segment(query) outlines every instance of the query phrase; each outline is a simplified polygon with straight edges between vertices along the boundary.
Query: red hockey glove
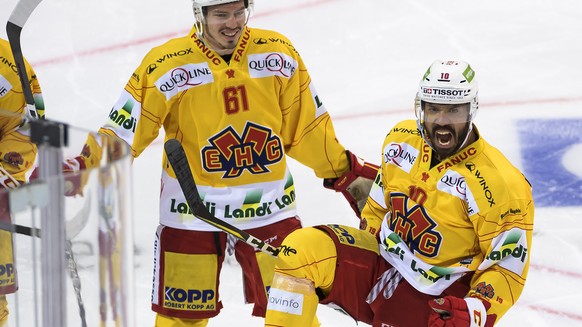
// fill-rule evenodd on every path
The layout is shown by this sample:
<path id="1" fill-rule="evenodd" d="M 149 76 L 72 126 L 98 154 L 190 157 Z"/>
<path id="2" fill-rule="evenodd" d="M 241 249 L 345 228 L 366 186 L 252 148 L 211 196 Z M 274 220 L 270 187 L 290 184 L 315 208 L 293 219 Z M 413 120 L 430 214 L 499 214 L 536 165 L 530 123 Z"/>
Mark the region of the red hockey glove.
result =
<path id="1" fill-rule="evenodd" d="M 69 196 L 82 195 L 82 188 L 85 187 L 81 177 L 83 169 L 85 171 L 85 158 L 82 156 L 78 156 L 71 159 L 65 159 L 62 164 L 62 170 L 64 177 L 65 181 L 64 186 L 65 196 Z M 31 181 L 38 178 L 38 167 L 36 167 L 30 177 Z"/>
<path id="2" fill-rule="evenodd" d="M 364 206 L 376 175 L 379 168 L 377 165 L 366 162 L 349 151 L 346 151 L 350 165 L 350 170 L 338 178 L 327 178 L 323 180 L 324 187 L 334 190 L 343 194 L 358 217 L 360 217 L 360 213 Z"/>
<path id="3" fill-rule="evenodd" d="M 445 296 L 447 297 L 435 299 L 428 302 L 429 306 L 432 310 L 429 314 L 428 327 L 492 327 L 495 320 L 493 317 L 488 322 L 486 310 L 491 306 L 487 301 L 482 301 L 475 297 L 460 298 L 452 296 Z"/>

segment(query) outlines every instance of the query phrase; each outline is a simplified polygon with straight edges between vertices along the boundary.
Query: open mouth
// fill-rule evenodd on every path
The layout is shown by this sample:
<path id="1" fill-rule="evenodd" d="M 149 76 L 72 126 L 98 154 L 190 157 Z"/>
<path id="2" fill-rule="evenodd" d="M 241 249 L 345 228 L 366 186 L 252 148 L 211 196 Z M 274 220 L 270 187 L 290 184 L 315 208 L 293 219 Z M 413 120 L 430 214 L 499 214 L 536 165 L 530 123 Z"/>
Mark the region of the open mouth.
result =
<path id="1" fill-rule="evenodd" d="M 450 129 L 444 128 L 439 128 L 434 131 L 434 135 L 433 140 L 434 146 L 445 149 L 451 149 L 455 144 L 455 140 L 454 133 Z"/>

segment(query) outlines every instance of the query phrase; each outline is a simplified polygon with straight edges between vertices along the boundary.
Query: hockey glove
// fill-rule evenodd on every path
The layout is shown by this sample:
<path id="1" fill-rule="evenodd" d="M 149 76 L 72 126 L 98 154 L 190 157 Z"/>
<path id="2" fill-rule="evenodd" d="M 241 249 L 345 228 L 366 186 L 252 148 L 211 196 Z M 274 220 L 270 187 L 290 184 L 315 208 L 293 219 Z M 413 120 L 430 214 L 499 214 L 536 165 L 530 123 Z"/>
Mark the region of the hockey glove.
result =
<path id="1" fill-rule="evenodd" d="M 65 196 L 83 195 L 82 188 L 84 187 L 84 183 L 82 183 L 82 171 L 85 170 L 85 158 L 82 156 L 78 156 L 71 159 L 65 159 L 62 164 L 62 171 L 65 179 L 64 186 L 64 190 Z M 36 167 L 30 177 L 31 181 L 38 178 L 38 167 Z"/>
<path id="2" fill-rule="evenodd" d="M 350 170 L 338 178 L 327 178 L 322 181 L 325 188 L 332 189 L 343 194 L 358 217 L 361 217 L 360 214 L 366 202 L 369 193 L 378 170 L 379 166 L 366 162 L 349 151 L 345 150 L 350 164 Z"/>
<path id="3" fill-rule="evenodd" d="M 491 305 L 487 302 L 474 297 L 460 298 L 452 296 L 445 296 L 447 297 L 435 299 L 428 302 L 429 306 L 432 310 L 429 314 L 428 327 L 492 327 L 495 320 L 492 316 L 489 322 L 486 311 Z"/>

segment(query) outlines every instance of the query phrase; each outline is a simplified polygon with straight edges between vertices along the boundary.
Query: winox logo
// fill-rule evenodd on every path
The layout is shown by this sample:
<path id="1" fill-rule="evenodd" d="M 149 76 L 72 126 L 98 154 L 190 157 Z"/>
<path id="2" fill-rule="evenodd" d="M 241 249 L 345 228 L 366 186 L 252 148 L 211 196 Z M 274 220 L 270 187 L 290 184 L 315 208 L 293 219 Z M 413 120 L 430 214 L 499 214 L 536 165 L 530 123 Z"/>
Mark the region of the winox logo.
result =
<path id="1" fill-rule="evenodd" d="M 278 162 L 282 159 L 284 154 L 281 141 L 277 136 L 273 135 L 271 130 L 265 127 L 249 122 L 246 125 L 242 135 L 238 135 L 236 131 L 230 126 L 208 140 L 212 144 L 202 149 L 203 168 L 210 172 L 224 172 L 223 178 L 233 178 L 241 175 L 246 170 L 253 174 L 258 174 L 269 172 L 267 166 Z"/>

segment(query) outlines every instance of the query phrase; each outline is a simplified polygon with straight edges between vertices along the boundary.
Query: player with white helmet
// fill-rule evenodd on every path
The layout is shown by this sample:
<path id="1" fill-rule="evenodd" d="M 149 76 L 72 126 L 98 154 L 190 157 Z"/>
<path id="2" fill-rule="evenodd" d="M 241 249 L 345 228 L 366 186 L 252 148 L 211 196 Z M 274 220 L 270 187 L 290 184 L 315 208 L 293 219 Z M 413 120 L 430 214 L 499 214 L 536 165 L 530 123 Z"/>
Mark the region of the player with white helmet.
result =
<path id="1" fill-rule="evenodd" d="M 195 25 L 197 29 L 197 33 L 199 38 L 204 39 L 203 35 L 205 30 L 205 26 L 208 22 L 206 17 L 208 12 L 207 11 L 208 7 L 222 4 L 235 3 L 239 0 L 193 0 L 193 8 L 195 20 Z M 244 0 L 245 10 L 242 10 L 235 13 L 237 18 L 239 18 L 246 24 L 251 15 L 253 11 L 254 5 L 254 0 Z M 222 16 L 223 20 L 226 17 Z M 212 17 L 209 19 L 212 20 Z"/>
<path id="2" fill-rule="evenodd" d="M 286 37 L 275 31 L 252 28 L 246 25 L 253 10 L 253 0 L 193 0 L 195 23 L 188 35 L 170 40 L 148 52 L 129 80 L 100 131 L 128 143 L 135 158 L 155 140 L 162 128 L 167 139 L 176 138 L 182 143 L 199 191 L 209 211 L 217 217 L 277 247 L 283 238 L 303 224 L 297 215 L 296 198 L 293 178 L 287 163 L 287 156 L 292 157 L 313 170 L 326 187 L 342 193 L 359 216 L 378 167 L 360 160 L 337 140 L 331 119 L 315 88 L 301 56 Z M 245 301 L 254 304 L 252 314 L 264 317 L 275 259 L 240 241 L 227 248 L 227 235 L 192 215 L 174 172 L 164 157 L 161 184 L 159 226 L 156 233 L 152 301 L 152 310 L 156 312 L 156 326 L 206 326 L 210 318 L 218 315 L 223 305 L 219 294 L 220 274 L 226 252 L 233 252 L 242 269 Z M 94 156 L 100 152 L 89 145 L 87 163 L 100 162 Z M 304 326 L 318 325 L 317 319 L 313 319 Z"/>
<path id="3" fill-rule="evenodd" d="M 429 68 L 421 80 L 415 102 L 415 109 L 418 127 L 426 141 L 436 152 L 438 156 L 442 159 L 464 147 L 467 143 L 473 127 L 472 123 L 478 111 L 478 87 L 474 72 L 468 63 L 460 61 L 443 61 L 437 60 Z M 443 112 L 442 108 L 446 108 L 448 112 Z"/>
<path id="4" fill-rule="evenodd" d="M 489 327 L 497 323 L 519 298 L 527 278 L 533 227 L 534 204 L 530 185 L 525 177 L 496 149 L 485 141 L 473 123 L 478 108 L 476 74 L 467 62 L 438 60 L 431 65 L 420 82 L 415 104 L 416 118 L 399 122 L 388 133 L 382 147 L 382 162 L 379 173 L 362 212 L 360 229 L 339 225 L 327 225 L 304 228 L 293 232 L 284 240 L 281 247 L 294 250 L 294 255 L 288 256 L 280 253 L 269 295 L 266 326 L 288 327 L 303 326 L 312 319 L 317 303 L 332 304 L 357 320 L 374 326 Z M 295 310 L 288 302 L 301 298 L 301 310 Z"/>

